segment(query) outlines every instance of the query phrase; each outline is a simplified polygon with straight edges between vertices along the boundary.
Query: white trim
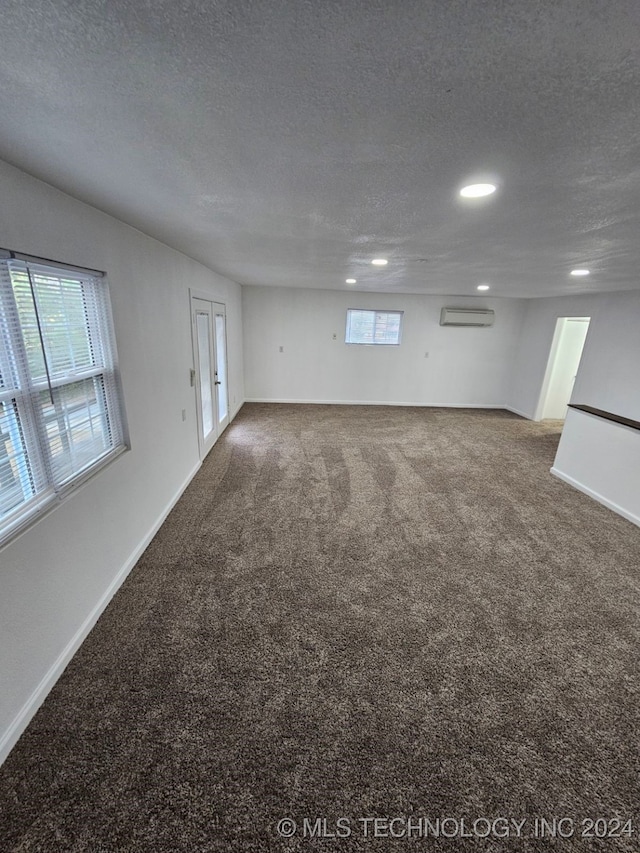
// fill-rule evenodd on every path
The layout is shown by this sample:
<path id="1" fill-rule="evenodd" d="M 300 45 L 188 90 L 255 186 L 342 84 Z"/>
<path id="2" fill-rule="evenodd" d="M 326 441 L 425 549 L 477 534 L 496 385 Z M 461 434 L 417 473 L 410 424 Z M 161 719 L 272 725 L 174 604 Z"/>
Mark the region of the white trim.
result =
<path id="1" fill-rule="evenodd" d="M 234 420 L 240 410 L 246 401 L 243 399 L 240 403 L 235 409 L 231 415 L 230 413 L 230 423 Z"/>
<path id="2" fill-rule="evenodd" d="M 531 415 L 526 413 L 511 406 L 506 405 L 504 408 L 509 411 L 519 416 L 529 420 L 534 420 Z"/>
<path id="3" fill-rule="evenodd" d="M 634 524 L 640 527 L 640 517 L 634 514 L 578 481 L 558 469 L 555 466 L 550 469 L 550 473 L 559 479 L 563 481 L 605 506 Z"/>
<path id="4" fill-rule="evenodd" d="M 135 549 L 113 579 L 87 617 L 47 672 L 7 729 L 0 738 L 0 766 L 4 761 L 10 752 L 82 643 L 94 626 L 98 619 L 143 553 L 203 463 L 198 462 L 166 506 L 148 533 Z"/>
<path id="5" fill-rule="evenodd" d="M 502 404 L 487 404 L 471 403 L 467 404 L 457 403 L 436 403 L 414 402 L 378 401 L 346 400 L 289 399 L 277 398 L 246 398 L 245 402 L 250 403 L 274 403 L 297 404 L 338 405 L 394 406 L 403 407 L 442 408 L 467 408 L 490 409 L 506 409 L 507 407 Z"/>

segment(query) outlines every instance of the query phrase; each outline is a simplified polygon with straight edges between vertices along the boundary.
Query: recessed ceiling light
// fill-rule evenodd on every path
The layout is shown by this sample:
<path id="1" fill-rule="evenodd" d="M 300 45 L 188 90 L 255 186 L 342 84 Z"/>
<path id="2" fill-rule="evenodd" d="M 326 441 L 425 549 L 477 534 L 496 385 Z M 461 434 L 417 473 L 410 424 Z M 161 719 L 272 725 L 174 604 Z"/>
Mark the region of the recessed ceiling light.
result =
<path id="1" fill-rule="evenodd" d="M 570 272 L 571 277 L 572 276 L 578 277 L 590 275 L 590 271 L 587 269 L 575 269 Z"/>
<path id="2" fill-rule="evenodd" d="M 496 191 L 496 186 L 488 183 L 481 183 L 479 184 L 474 184 L 463 187 L 460 191 L 460 196 L 467 198 L 476 198 L 490 195 Z"/>
<path id="3" fill-rule="evenodd" d="M 385 266 L 389 263 L 387 259 L 380 258 L 376 258 L 371 261 L 372 264 L 378 266 Z"/>
<path id="4" fill-rule="evenodd" d="M 356 279 L 352 278 L 345 279 L 347 284 L 354 284 L 356 283 Z"/>
<path id="5" fill-rule="evenodd" d="M 489 288 L 491 287 L 487 284 L 481 284 L 477 286 L 477 290 L 484 291 L 491 289 Z"/>

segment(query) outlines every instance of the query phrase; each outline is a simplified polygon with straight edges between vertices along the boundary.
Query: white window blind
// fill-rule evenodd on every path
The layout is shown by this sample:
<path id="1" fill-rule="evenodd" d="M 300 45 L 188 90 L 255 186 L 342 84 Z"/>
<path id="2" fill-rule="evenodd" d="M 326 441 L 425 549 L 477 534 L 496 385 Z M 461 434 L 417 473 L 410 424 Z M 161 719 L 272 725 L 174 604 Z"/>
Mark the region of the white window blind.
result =
<path id="1" fill-rule="evenodd" d="M 346 335 L 345 342 L 353 344 L 399 345 L 403 311 L 386 311 L 359 309 L 347 309 Z"/>
<path id="2" fill-rule="evenodd" d="M 29 520 L 32 516 L 86 477 L 89 472 L 124 448 L 123 425 L 118 386 L 115 348 L 106 283 L 102 274 L 11 257 L 0 259 L 0 543 Z"/>

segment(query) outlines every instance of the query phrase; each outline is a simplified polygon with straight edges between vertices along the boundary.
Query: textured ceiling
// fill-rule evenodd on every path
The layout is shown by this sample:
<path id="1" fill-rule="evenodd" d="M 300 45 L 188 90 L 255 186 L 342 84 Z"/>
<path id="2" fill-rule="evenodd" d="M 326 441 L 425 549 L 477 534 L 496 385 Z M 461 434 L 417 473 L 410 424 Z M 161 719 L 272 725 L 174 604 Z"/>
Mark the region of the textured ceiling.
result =
<path id="1" fill-rule="evenodd" d="M 343 289 L 350 275 L 366 290 L 472 294 L 480 281 L 489 283 L 493 295 L 530 296 L 640 288 L 640 1 L 628 0 L 227 0 L 3 0 L 0 103 L 0 157 L 179 249 L 240 283 Z M 456 193 L 461 184 L 492 175 L 499 190 L 486 201 L 463 202 Z M 567 274 L 575 265 L 592 269 L 589 279 L 573 279 Z M 369 265 L 376 255 L 390 259 L 384 270 Z"/>

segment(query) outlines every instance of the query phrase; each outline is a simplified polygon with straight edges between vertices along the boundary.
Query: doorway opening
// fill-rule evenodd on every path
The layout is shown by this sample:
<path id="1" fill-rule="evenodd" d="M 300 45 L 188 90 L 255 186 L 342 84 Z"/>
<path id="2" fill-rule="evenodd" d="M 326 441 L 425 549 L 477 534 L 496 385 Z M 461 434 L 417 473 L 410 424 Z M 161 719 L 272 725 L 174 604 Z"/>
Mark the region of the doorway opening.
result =
<path id="1" fill-rule="evenodd" d="M 537 410 L 535 420 L 565 420 L 581 358 L 590 322 L 591 317 L 559 317 L 557 321 Z"/>

